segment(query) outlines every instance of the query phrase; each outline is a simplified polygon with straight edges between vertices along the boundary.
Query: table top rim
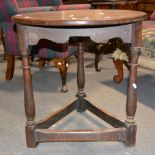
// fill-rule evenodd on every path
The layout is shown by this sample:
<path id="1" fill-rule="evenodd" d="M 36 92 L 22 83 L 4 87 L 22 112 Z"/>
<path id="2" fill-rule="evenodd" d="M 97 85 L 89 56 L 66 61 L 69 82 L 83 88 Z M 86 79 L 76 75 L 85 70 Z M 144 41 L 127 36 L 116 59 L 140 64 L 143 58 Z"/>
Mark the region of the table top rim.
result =
<path id="1" fill-rule="evenodd" d="M 57 11 L 39 12 L 31 13 L 27 13 L 15 15 L 12 18 L 15 23 L 24 25 L 41 26 L 45 26 L 49 27 L 51 26 L 60 27 L 62 26 L 67 27 L 71 27 L 78 26 L 76 27 L 89 26 L 103 26 L 112 25 L 125 24 L 132 23 L 144 20 L 147 16 L 147 14 L 143 12 L 138 11 L 124 10 L 107 10 L 94 9 L 90 10 L 73 10 Z M 108 14 L 106 15 L 110 18 L 104 19 L 106 17 L 101 16 L 101 14 L 102 14 Z M 68 17 L 70 14 L 70 16 L 73 15 L 78 18 L 76 19 L 75 19 Z M 85 17 L 85 13 L 88 19 L 82 17 Z M 66 18 L 61 16 L 66 16 L 64 15 L 68 16 Z M 89 13 L 93 13 L 90 15 L 88 13 L 87 15 L 88 11 Z M 124 15 L 128 13 L 130 15 Z M 47 15 L 48 15 L 48 17 L 44 16 Z M 93 14 L 94 12 L 94 15 L 92 15 Z M 120 12 L 120 16 L 119 14 Z M 117 17 L 116 15 L 117 13 Z"/>

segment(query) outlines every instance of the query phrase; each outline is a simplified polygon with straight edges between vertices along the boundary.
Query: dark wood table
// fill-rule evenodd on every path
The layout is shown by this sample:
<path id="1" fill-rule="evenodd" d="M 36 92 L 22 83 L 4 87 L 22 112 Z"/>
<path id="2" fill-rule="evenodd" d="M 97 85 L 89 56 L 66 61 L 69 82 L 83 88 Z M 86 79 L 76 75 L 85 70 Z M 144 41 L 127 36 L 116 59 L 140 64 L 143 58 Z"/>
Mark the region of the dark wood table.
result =
<path id="1" fill-rule="evenodd" d="M 137 101 L 137 64 L 141 43 L 141 39 L 142 21 L 147 17 L 145 13 L 141 12 L 122 10 L 87 10 L 75 11 L 67 10 L 69 11 L 48 12 L 24 14 L 17 15 L 13 17 L 13 21 L 17 24 L 19 47 L 22 58 L 24 85 L 25 112 L 27 120 L 26 125 L 26 131 L 27 147 L 35 147 L 40 142 L 70 141 L 123 141 L 127 146 L 131 146 L 135 145 L 136 137 L 136 126 L 135 117 Z M 28 52 L 28 45 L 36 44 L 39 39 L 44 38 L 60 43 L 66 43 L 70 37 L 82 38 L 89 37 L 96 42 L 102 42 L 115 37 L 119 37 L 128 43 L 132 44 L 130 68 L 127 93 L 126 110 L 126 117 L 125 121 L 122 121 L 102 109 L 101 109 L 86 99 L 86 95 L 84 91 L 85 80 L 84 63 L 84 54 L 82 42 L 78 42 L 77 80 L 78 91 L 77 95 L 77 99 L 67 106 L 37 122 L 35 120 L 35 104 L 33 94 L 31 71 Z M 107 129 L 93 130 L 56 130 L 48 129 L 49 127 L 71 112 L 76 109 L 79 113 L 88 110 L 111 125 L 112 127 Z"/>
<path id="2" fill-rule="evenodd" d="M 99 9 L 103 8 L 107 7 L 105 8 L 117 9 L 117 6 L 119 6 L 119 8 L 124 9 L 122 8 L 127 9 L 136 10 L 137 6 L 137 4 L 139 0 L 88 0 L 89 2 L 93 7 L 94 8 L 99 8 Z M 123 7 L 120 6 L 122 5 Z"/>

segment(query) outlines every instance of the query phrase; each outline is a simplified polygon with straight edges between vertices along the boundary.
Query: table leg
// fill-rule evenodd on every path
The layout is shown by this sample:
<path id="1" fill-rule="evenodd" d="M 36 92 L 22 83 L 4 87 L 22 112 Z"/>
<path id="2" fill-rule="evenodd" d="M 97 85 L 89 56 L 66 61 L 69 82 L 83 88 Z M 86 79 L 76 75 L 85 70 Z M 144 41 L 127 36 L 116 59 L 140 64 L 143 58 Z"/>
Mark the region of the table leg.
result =
<path id="1" fill-rule="evenodd" d="M 131 52 L 131 63 L 129 64 L 130 66 L 129 78 L 128 85 L 127 95 L 126 110 L 127 117 L 126 120 L 126 129 L 127 135 L 126 145 L 131 146 L 135 145 L 136 139 L 136 128 L 137 128 L 134 117 L 135 117 L 136 110 L 137 106 L 137 83 L 136 85 L 137 79 L 137 63 L 139 55 L 139 51 L 138 48 L 133 49 Z"/>
<path id="2" fill-rule="evenodd" d="M 26 134 L 27 146 L 30 147 L 36 147 L 37 143 L 36 145 L 35 138 L 35 131 L 34 133 L 35 127 L 35 106 L 33 94 L 32 82 L 31 71 L 30 66 L 29 57 L 27 54 L 26 56 L 22 56 L 23 69 L 24 83 L 24 96 L 25 112 L 27 120 L 25 128 Z"/>
<path id="3" fill-rule="evenodd" d="M 23 73 L 24 83 L 24 97 L 25 113 L 27 120 L 25 128 L 26 134 L 27 146 L 30 147 L 36 147 L 37 144 L 35 140 L 35 131 L 34 131 L 36 123 L 35 122 L 35 105 L 33 93 L 32 80 L 30 64 L 29 60 L 28 47 L 28 41 L 27 30 L 26 26 L 18 25 L 17 24 L 18 39 L 19 47 L 22 58 Z"/>
<path id="4" fill-rule="evenodd" d="M 86 110 L 86 104 L 84 98 L 86 95 L 84 91 L 85 80 L 84 65 L 84 51 L 82 45 L 82 43 L 79 43 L 78 52 L 78 57 L 77 72 L 77 81 L 78 91 L 76 96 L 78 97 L 77 104 L 76 108 L 78 112 L 82 112 Z"/>

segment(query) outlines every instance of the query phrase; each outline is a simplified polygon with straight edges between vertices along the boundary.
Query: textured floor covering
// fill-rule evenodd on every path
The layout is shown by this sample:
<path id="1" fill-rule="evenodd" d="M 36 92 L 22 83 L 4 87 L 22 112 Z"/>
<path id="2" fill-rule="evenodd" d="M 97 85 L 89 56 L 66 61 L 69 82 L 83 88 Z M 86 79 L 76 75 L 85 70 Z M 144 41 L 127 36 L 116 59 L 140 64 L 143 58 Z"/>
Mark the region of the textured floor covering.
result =
<path id="1" fill-rule="evenodd" d="M 155 72 L 142 69 L 139 69 L 138 76 L 138 106 L 136 116 L 138 127 L 136 147 L 127 148 L 123 143 L 113 142 L 87 142 L 81 143 L 77 142 L 71 143 L 66 142 L 62 143 L 40 143 L 37 148 L 34 149 L 26 148 L 25 139 L 25 133 L 24 129 L 25 123 L 25 119 L 23 99 L 23 85 L 21 63 L 19 60 L 17 61 L 14 79 L 8 82 L 4 80 L 6 63 L 0 59 L 0 154 L 3 155 L 74 155 L 147 155 L 155 155 L 155 80 Z M 35 63 L 33 64 L 32 69 L 34 92 L 36 107 L 36 120 L 38 120 L 44 116 L 53 112 L 69 102 L 71 100 L 75 98 L 76 90 L 76 61 L 73 59 L 68 72 L 68 82 L 67 82 L 69 93 L 65 94 L 60 93 L 60 78 L 57 69 L 52 66 L 46 67 L 42 70 L 39 70 Z M 120 85 L 114 84 L 112 78 L 116 72 L 110 59 L 105 59 L 101 62 L 102 72 L 97 73 L 92 69 L 86 68 L 86 92 L 89 99 L 97 105 L 103 107 L 121 119 L 125 119 L 125 103 L 126 99 L 127 71 L 124 80 Z M 98 119 L 93 115 L 87 112 L 80 114 L 76 112 L 73 112 L 64 119 L 56 124 L 53 128 L 62 129 L 87 129 L 102 128 L 108 125 L 107 124 Z M 92 61 L 92 55 L 86 55 L 86 64 Z"/>

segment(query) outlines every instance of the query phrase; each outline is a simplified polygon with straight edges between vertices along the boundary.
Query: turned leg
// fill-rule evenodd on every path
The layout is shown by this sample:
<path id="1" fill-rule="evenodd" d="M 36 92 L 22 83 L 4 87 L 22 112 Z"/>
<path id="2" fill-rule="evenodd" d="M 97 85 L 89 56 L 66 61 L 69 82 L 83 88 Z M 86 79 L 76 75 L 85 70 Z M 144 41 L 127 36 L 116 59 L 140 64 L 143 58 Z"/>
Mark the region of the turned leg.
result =
<path id="1" fill-rule="evenodd" d="M 25 112 L 27 120 L 25 128 L 26 134 L 27 146 L 30 147 L 36 147 L 37 144 L 35 140 L 35 131 L 34 133 L 35 127 L 35 106 L 33 94 L 32 79 L 30 66 L 29 57 L 29 56 L 25 54 L 23 55 L 22 56 L 23 69 L 24 85 L 24 98 Z"/>
<path id="2" fill-rule="evenodd" d="M 13 78 L 15 65 L 15 56 L 13 55 L 7 54 L 7 63 L 6 76 L 5 75 L 6 80 L 11 80 Z"/>
<path id="3" fill-rule="evenodd" d="M 101 70 L 100 68 L 99 70 L 98 63 L 99 65 L 100 57 L 101 53 L 95 53 L 95 66 L 96 72 L 100 72 Z"/>
<path id="4" fill-rule="evenodd" d="M 123 77 L 123 65 L 124 61 L 122 60 L 114 60 L 113 58 L 113 62 L 115 66 L 118 73 L 118 74 L 113 77 L 115 78 L 113 78 L 115 83 L 120 83 L 122 81 Z"/>
<path id="5" fill-rule="evenodd" d="M 126 114 L 127 116 L 126 121 L 127 135 L 126 143 L 125 143 L 126 145 L 131 146 L 135 145 L 136 139 L 136 125 L 135 120 L 135 116 L 137 105 L 137 83 L 136 85 L 137 79 L 137 63 L 139 55 L 139 50 L 135 48 L 135 50 L 131 52 L 131 61 L 129 65 L 130 65 L 129 79 L 128 82 L 127 96 L 126 109 Z"/>
<path id="6" fill-rule="evenodd" d="M 65 59 L 62 58 L 58 58 L 60 59 L 55 59 L 54 61 L 57 68 L 59 69 L 62 83 L 61 92 L 66 93 L 68 90 L 66 84 L 67 71 L 69 63 L 69 58 L 63 58 Z"/>
<path id="7" fill-rule="evenodd" d="M 77 71 L 77 81 L 78 91 L 76 96 L 78 97 L 77 103 L 77 107 L 76 108 L 78 112 L 82 112 L 86 110 L 86 106 L 85 103 L 84 98 L 86 95 L 84 91 L 85 80 L 84 65 L 84 52 L 82 47 L 82 43 L 79 43 L 78 52 Z"/>
<path id="8" fill-rule="evenodd" d="M 26 26 L 20 25 L 17 24 L 18 40 L 19 47 L 22 58 L 23 73 L 24 83 L 24 101 L 25 111 L 26 119 L 27 119 L 25 128 L 26 136 L 27 146 L 30 147 L 36 147 L 37 143 L 35 137 L 35 124 L 36 126 L 35 119 L 35 105 L 33 93 L 32 80 L 31 70 L 30 66 L 30 62 L 28 52 L 28 41 L 27 30 Z"/>

